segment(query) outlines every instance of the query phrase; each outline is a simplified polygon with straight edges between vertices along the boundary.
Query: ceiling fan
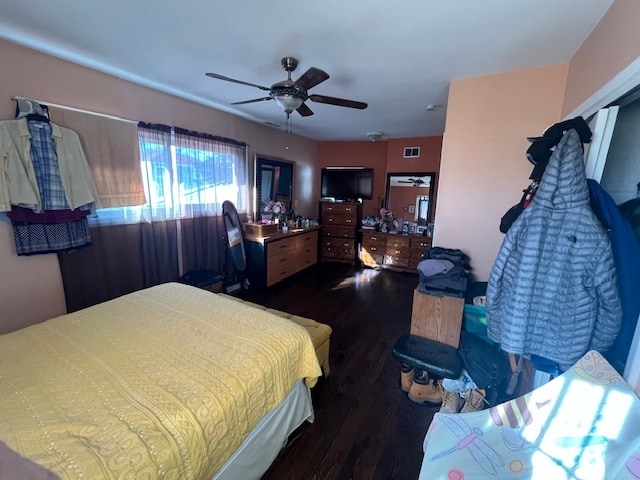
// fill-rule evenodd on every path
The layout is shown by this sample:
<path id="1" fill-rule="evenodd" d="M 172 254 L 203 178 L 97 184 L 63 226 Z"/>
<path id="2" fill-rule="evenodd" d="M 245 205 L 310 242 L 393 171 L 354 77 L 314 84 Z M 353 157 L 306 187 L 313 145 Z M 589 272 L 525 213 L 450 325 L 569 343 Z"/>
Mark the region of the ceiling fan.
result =
<path id="1" fill-rule="evenodd" d="M 406 180 L 398 180 L 398 183 L 406 183 L 413 184 L 414 187 L 419 187 L 425 184 L 426 182 L 419 177 L 415 178 L 409 178 Z"/>
<path id="2" fill-rule="evenodd" d="M 281 60 L 282 68 L 287 71 L 287 79 L 276 83 L 269 87 L 246 82 L 214 73 L 205 73 L 209 77 L 258 88 L 264 91 L 269 92 L 267 96 L 244 101 L 231 103 L 231 105 L 238 105 L 270 100 L 274 100 L 287 114 L 287 118 L 295 110 L 303 117 L 315 114 L 304 102 L 308 99 L 314 102 L 359 109 L 367 108 L 367 103 L 315 94 L 308 94 L 308 90 L 329 78 L 329 74 L 320 69 L 313 67 L 309 68 L 298 80 L 292 81 L 291 72 L 295 70 L 298 64 L 298 60 L 291 57 L 286 57 Z"/>

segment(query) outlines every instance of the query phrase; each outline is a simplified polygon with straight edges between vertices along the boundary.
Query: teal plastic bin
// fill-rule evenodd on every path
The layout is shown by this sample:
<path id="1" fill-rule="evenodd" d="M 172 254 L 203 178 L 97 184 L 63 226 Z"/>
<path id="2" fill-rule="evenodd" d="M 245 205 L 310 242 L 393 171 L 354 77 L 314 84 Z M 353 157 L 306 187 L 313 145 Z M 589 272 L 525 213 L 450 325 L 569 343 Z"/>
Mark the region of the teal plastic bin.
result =
<path id="1" fill-rule="evenodd" d="M 487 329 L 486 307 L 482 305 L 465 304 L 463 312 L 463 324 L 466 331 L 475 335 L 490 344 L 494 343 L 488 338 Z"/>

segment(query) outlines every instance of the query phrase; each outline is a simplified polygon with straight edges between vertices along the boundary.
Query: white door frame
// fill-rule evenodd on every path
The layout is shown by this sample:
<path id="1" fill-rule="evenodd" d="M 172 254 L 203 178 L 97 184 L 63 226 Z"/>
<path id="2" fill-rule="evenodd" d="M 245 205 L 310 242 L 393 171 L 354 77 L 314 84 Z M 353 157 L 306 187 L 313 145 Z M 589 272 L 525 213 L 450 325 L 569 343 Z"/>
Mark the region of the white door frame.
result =
<path id="1" fill-rule="evenodd" d="M 639 85 L 640 85 L 640 56 L 619 73 L 567 116 L 567 119 L 573 118 L 579 116 L 586 118 L 594 114 L 599 110 Z M 624 375 L 625 379 L 640 396 L 640 328 L 636 328 L 627 360 Z"/>

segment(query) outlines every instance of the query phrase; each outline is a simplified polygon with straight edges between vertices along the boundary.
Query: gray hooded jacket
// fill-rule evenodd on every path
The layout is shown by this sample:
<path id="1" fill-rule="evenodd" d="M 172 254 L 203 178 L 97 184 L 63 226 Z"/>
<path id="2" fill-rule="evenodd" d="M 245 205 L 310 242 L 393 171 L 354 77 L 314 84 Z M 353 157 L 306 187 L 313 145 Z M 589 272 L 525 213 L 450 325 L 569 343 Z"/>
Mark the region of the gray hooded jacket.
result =
<path id="1" fill-rule="evenodd" d="M 591 348 L 603 352 L 613 343 L 621 324 L 622 312 L 617 287 L 615 266 L 611 247 L 606 233 L 590 207 L 588 187 L 585 174 L 582 145 L 578 135 L 573 129 L 563 136 L 552 155 L 533 200 L 508 230 L 489 278 L 486 303 L 489 338 L 501 344 L 503 350 L 528 357 L 532 354 L 557 362 L 562 370 L 569 368 Z"/>

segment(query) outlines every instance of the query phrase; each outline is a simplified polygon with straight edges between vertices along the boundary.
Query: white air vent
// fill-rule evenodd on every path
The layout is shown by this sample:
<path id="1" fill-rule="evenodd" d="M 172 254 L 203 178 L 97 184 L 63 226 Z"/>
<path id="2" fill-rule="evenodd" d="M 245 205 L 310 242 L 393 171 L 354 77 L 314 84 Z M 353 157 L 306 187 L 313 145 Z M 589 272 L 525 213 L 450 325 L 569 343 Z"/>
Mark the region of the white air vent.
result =
<path id="1" fill-rule="evenodd" d="M 420 147 L 405 147 L 404 150 L 404 158 L 415 158 L 420 157 Z"/>

